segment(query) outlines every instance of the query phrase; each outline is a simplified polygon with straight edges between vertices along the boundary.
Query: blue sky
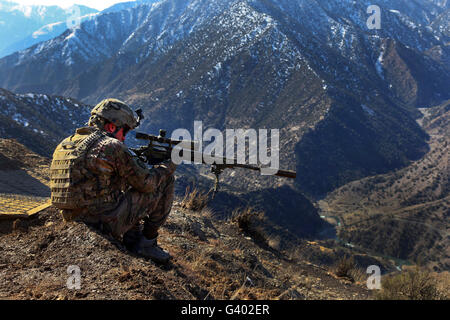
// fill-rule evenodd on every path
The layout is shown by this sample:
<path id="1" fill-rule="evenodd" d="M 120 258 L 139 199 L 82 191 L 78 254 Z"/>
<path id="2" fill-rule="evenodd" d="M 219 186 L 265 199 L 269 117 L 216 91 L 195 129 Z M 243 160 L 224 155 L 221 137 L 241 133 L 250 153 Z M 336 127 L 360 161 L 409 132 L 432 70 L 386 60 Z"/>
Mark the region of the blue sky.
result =
<path id="1" fill-rule="evenodd" d="M 116 3 L 132 1 L 133 0 L 12 0 L 10 1 L 26 5 L 36 4 L 45 5 L 57 5 L 64 8 L 68 7 L 74 4 L 86 5 L 86 6 L 100 10 L 104 9 Z"/>

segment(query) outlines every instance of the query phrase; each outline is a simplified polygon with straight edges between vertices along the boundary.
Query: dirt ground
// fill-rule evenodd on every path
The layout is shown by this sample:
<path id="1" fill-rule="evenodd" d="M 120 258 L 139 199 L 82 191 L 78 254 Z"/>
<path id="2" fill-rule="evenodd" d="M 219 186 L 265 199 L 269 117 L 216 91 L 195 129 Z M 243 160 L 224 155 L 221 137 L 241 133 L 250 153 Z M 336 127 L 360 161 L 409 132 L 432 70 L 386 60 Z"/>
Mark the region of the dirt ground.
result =
<path id="1" fill-rule="evenodd" d="M 287 257 L 269 248 L 263 248 L 231 222 L 215 220 L 208 210 L 194 213 L 180 208 L 177 204 L 160 235 L 160 245 L 171 252 L 173 258 L 168 265 L 162 266 L 130 253 L 117 241 L 111 239 L 81 223 L 64 223 L 55 209 L 51 208 L 28 220 L 0 221 L 0 299 L 157 299 L 368 299 L 371 295 L 362 283 L 353 283 L 347 279 L 340 279 L 321 267 Z M 67 269 L 71 266 L 78 266 L 81 272 L 81 289 L 68 289 L 67 282 L 72 283 Z"/>
<path id="2" fill-rule="evenodd" d="M 50 163 L 50 159 L 41 156 L 31 151 L 16 141 L 11 139 L 0 139 L 0 194 L 14 194 L 27 196 L 46 197 L 50 195 L 48 172 Z"/>

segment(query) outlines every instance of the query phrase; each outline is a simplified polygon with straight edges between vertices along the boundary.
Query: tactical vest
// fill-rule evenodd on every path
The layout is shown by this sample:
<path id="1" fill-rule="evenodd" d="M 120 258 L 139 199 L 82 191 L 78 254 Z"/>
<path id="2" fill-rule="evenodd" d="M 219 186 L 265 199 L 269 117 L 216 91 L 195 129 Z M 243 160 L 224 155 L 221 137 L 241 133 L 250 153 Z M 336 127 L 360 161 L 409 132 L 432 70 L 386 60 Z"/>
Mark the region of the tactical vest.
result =
<path id="1" fill-rule="evenodd" d="M 81 129 L 74 135 L 66 139 L 56 148 L 50 169 L 51 185 L 51 201 L 54 206 L 63 210 L 74 210 L 100 204 L 105 201 L 100 194 L 98 198 L 87 197 L 84 191 L 87 184 L 96 184 L 98 177 L 87 169 L 87 155 L 92 146 L 98 141 L 107 137 L 106 133 L 99 130 L 93 131 L 85 130 Z"/>

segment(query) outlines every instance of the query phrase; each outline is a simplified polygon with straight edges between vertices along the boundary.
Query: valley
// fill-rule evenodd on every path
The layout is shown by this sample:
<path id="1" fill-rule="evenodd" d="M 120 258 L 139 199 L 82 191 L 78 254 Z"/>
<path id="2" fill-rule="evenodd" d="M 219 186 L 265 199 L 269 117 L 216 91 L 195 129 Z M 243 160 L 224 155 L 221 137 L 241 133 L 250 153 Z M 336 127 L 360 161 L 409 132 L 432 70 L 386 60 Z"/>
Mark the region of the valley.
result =
<path id="1" fill-rule="evenodd" d="M 339 236 L 346 240 L 364 247 L 397 257 L 427 264 L 439 270 L 447 270 L 449 267 L 448 220 L 450 200 L 449 195 L 449 120 L 449 101 L 441 105 L 427 109 L 421 109 L 425 116 L 419 121 L 430 136 L 430 151 L 420 160 L 413 162 L 410 166 L 390 174 L 376 176 L 353 182 L 334 191 L 319 203 L 324 216 L 330 215 L 338 216 L 341 224 L 339 228 Z"/>

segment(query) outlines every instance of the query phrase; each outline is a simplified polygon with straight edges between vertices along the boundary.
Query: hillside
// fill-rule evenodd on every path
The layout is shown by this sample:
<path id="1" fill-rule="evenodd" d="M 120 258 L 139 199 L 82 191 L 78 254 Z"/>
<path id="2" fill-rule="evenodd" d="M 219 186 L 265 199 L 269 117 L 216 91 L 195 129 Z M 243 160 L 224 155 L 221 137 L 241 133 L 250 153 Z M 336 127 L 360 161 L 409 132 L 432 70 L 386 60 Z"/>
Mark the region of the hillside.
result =
<path id="1" fill-rule="evenodd" d="M 64 9 L 58 6 L 48 6 L 20 5 L 16 3 L 2 0 L 0 3 L 0 16 L 3 19 L 1 24 L 3 29 L 0 33 L 0 58 L 28 48 L 36 44 L 56 38 L 62 34 L 74 24 L 83 22 L 92 19 L 101 14 L 115 12 L 135 7 L 144 3 L 150 4 L 158 1 L 154 0 L 141 0 L 118 3 L 101 11 L 81 5 L 75 5 Z M 15 32 L 11 33 L 12 29 Z"/>
<path id="2" fill-rule="evenodd" d="M 293 256 L 289 257 L 275 250 L 261 247 L 231 222 L 217 221 L 206 212 L 196 213 L 184 210 L 177 205 L 162 232 L 160 243 L 170 251 L 174 258 L 168 266 L 159 266 L 129 253 L 119 243 L 107 239 L 82 224 L 64 224 L 54 210 L 49 210 L 30 220 L 13 223 L 0 220 L 0 274 L 4 285 L 0 286 L 0 298 L 61 300 L 70 299 L 268 299 L 370 299 L 370 293 L 364 286 L 364 282 L 355 284 L 347 279 L 337 277 L 325 269 Z M 79 266 L 82 273 L 81 290 L 74 291 L 66 289 L 67 269 L 71 265 Z"/>
<path id="3" fill-rule="evenodd" d="M 48 183 L 49 185 L 48 171 L 50 160 L 31 151 L 16 141 L 15 140 L 3 139 L 0 138 L 0 194 L 18 194 L 44 197 L 49 196 L 49 192 Z"/>
<path id="4" fill-rule="evenodd" d="M 270 190 L 240 195 L 227 191 L 220 192 L 204 209 L 193 211 L 189 205 L 189 198 L 177 200 L 168 221 L 162 229 L 160 243 L 171 252 L 174 258 L 168 266 L 158 266 L 129 252 L 119 243 L 100 234 L 82 223 L 64 223 L 54 207 L 26 219 L 0 219 L 0 275 L 4 285 L 0 286 L 0 298 L 5 299 L 183 299 L 251 299 L 337 300 L 371 299 L 374 295 L 364 286 L 367 277 L 365 270 L 370 265 L 379 265 L 384 273 L 395 271 L 393 262 L 370 254 L 361 249 L 344 245 L 334 240 L 315 240 L 326 225 L 317 222 L 317 212 L 307 200 L 292 195 L 289 190 L 283 189 L 284 198 Z M 33 193 L 32 177 L 43 186 L 47 183 L 46 170 L 50 160 L 33 153 L 14 140 L 0 139 L 0 211 L 18 211 L 24 206 L 46 200 Z M 75 291 L 66 288 L 67 268 L 74 265 L 80 266 L 82 274 L 81 290 Z M 186 178 L 182 173 L 177 175 L 177 189 L 184 188 Z M 351 257 L 356 262 L 349 267 L 343 257 Z M 11 200 L 18 200 L 12 207 Z M 292 211 L 292 205 L 297 205 L 296 210 Z M 273 214 L 278 208 L 278 216 Z"/>
<path id="5" fill-rule="evenodd" d="M 296 190 L 286 187 L 279 189 L 263 189 L 256 192 L 243 191 L 235 188 L 231 185 L 222 184 L 222 190 L 209 205 L 214 209 L 216 217 L 227 218 L 235 210 L 248 207 L 264 213 L 267 218 L 263 226 L 269 233 L 280 236 L 280 245 L 285 248 L 295 246 L 291 241 L 302 237 L 313 237 L 319 234 L 323 228 L 329 228 L 328 224 L 321 219 L 311 202 Z M 0 138 L 0 201 L 1 205 L 0 214 L 10 211 L 24 212 L 47 200 L 50 194 L 49 185 L 49 169 L 51 158 L 40 156 L 15 140 Z M 213 188 L 213 178 L 212 174 L 207 175 L 199 173 L 192 165 L 178 167 L 176 175 L 177 181 L 175 193 L 180 197 L 184 196 L 187 188 L 197 188 L 206 194 Z M 22 205 L 21 201 L 27 203 Z M 291 235 L 286 235 L 286 231 Z"/>
<path id="6" fill-rule="evenodd" d="M 425 263 L 437 270 L 448 270 L 450 266 L 450 244 L 448 240 L 450 196 L 449 181 L 450 103 L 448 102 L 433 108 L 421 109 L 425 116 L 419 122 L 430 136 L 430 151 L 421 159 L 412 163 L 407 167 L 392 173 L 368 178 L 348 184 L 336 190 L 326 197 L 321 203 L 323 214 L 339 217 L 342 224 L 339 234 L 345 240 L 380 253 L 407 260 Z"/>
<path id="7" fill-rule="evenodd" d="M 78 128 L 84 125 L 89 119 L 91 107 L 79 102 L 74 99 L 42 94 L 16 94 L 0 88 L 0 138 L 11 138 L 16 140 L 33 151 L 43 156 L 50 157 L 58 143 L 64 138 L 72 134 Z"/>

